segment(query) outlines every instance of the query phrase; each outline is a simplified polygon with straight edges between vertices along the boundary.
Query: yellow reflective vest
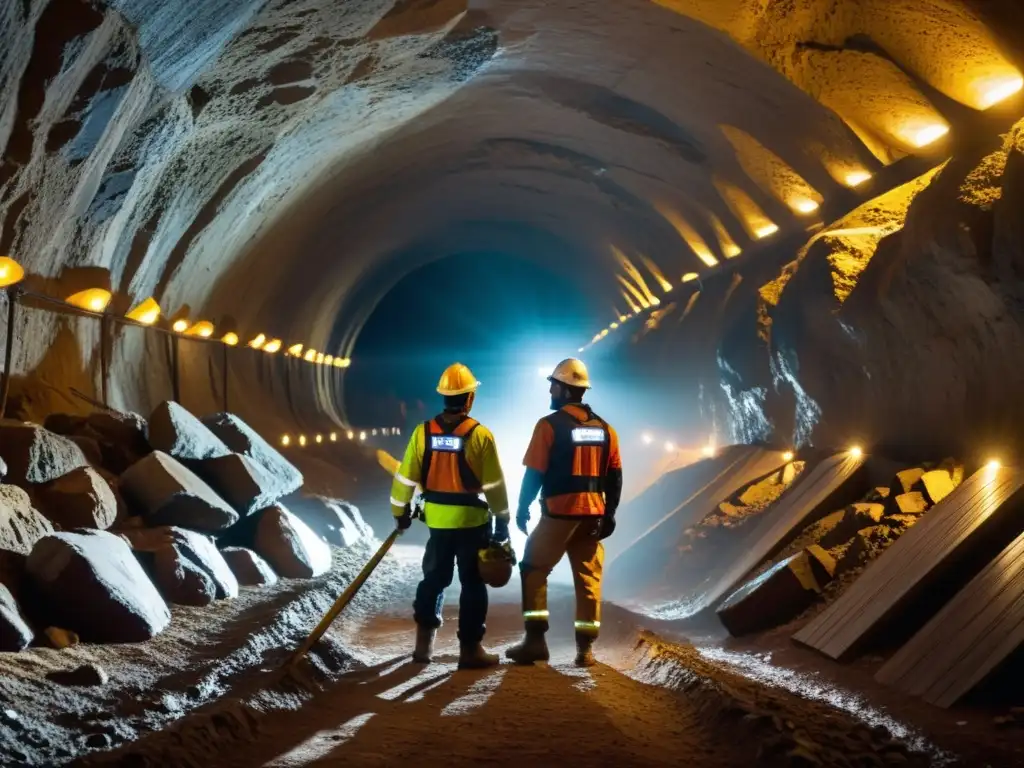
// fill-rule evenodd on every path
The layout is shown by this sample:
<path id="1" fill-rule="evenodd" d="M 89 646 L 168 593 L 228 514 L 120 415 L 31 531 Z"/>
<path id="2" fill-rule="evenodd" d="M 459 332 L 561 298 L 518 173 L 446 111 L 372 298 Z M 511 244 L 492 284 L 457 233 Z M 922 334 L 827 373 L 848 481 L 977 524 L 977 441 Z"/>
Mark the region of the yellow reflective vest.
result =
<path id="1" fill-rule="evenodd" d="M 472 431 L 465 444 L 465 459 L 474 474 L 480 481 L 489 510 L 481 507 L 444 504 L 427 501 L 424 505 L 426 523 L 430 528 L 449 529 L 478 527 L 488 523 L 491 513 L 504 520 L 509 520 L 508 494 L 493 434 L 481 424 Z M 419 423 L 411 435 L 401 464 L 394 477 L 391 494 L 392 514 L 397 517 L 401 516 L 406 505 L 412 501 L 417 487 L 421 485 L 422 466 L 425 449 L 424 425 Z"/>

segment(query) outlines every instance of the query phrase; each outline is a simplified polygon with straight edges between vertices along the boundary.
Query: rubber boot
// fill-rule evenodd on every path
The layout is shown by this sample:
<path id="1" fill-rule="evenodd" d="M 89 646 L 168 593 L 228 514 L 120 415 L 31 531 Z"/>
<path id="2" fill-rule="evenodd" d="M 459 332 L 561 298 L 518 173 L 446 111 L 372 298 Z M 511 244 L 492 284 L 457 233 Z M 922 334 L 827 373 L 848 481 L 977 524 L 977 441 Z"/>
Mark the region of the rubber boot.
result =
<path id="1" fill-rule="evenodd" d="M 468 645 L 462 645 L 460 649 L 460 655 L 458 663 L 458 669 L 481 669 L 496 666 L 499 662 L 499 657 L 495 654 L 488 653 L 480 643 Z"/>
<path id="2" fill-rule="evenodd" d="M 577 654 L 575 660 L 575 666 L 580 667 L 592 667 L 597 663 L 592 650 L 592 646 L 596 638 L 590 635 L 586 635 L 577 633 L 576 638 Z"/>
<path id="3" fill-rule="evenodd" d="M 432 660 L 433 647 L 436 634 L 436 629 L 423 626 L 417 626 L 416 643 L 412 658 L 415 663 L 429 664 Z"/>
<path id="4" fill-rule="evenodd" d="M 550 657 L 545 637 L 545 630 L 527 626 L 524 641 L 506 651 L 506 657 L 519 664 L 531 664 L 538 661 L 548 661 Z"/>

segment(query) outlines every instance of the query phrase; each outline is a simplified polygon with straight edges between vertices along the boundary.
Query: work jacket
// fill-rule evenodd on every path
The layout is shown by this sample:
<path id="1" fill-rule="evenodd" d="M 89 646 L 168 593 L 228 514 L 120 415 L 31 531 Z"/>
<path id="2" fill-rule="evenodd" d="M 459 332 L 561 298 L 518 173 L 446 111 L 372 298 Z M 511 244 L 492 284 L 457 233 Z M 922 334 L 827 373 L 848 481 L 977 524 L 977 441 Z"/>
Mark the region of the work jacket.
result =
<path id="1" fill-rule="evenodd" d="M 606 481 L 610 471 L 622 469 L 617 432 L 585 404 L 569 404 L 538 421 L 524 460 L 525 466 L 538 472 L 543 476 L 541 495 L 544 513 L 550 517 L 563 518 L 597 517 L 606 514 Z"/>
<path id="2" fill-rule="evenodd" d="M 482 424 L 464 415 L 443 414 L 415 428 L 408 443 L 402 463 L 394 478 L 391 497 L 392 513 L 400 517 L 413 498 L 417 487 L 421 488 L 426 525 L 432 528 L 449 529 L 477 527 L 488 523 L 491 511 L 496 517 L 507 520 L 509 516 L 507 493 L 493 434 Z"/>

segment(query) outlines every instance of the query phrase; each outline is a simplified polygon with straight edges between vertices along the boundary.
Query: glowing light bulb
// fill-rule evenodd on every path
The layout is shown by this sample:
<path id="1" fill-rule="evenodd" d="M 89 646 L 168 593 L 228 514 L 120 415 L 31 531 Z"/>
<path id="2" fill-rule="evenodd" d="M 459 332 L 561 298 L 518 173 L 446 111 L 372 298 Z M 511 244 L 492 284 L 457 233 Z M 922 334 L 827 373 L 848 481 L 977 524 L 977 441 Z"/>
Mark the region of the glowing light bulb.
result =
<path id="1" fill-rule="evenodd" d="M 291 440 L 290 436 L 286 434 L 282 436 L 281 441 L 281 445 L 284 446 L 289 446 L 291 442 Z"/>
<path id="2" fill-rule="evenodd" d="M 756 230 L 755 234 L 759 239 L 763 239 L 777 233 L 779 228 L 776 224 L 772 223 L 761 227 Z"/>
<path id="3" fill-rule="evenodd" d="M 186 335 L 197 336 L 204 338 L 208 338 L 214 333 L 214 326 L 209 321 L 198 321 L 186 330 Z"/>
<path id="4" fill-rule="evenodd" d="M 161 310 L 157 302 L 152 298 L 148 298 L 126 314 L 127 318 L 143 325 L 152 325 L 160 318 Z M 0 284 L 2 284 L 2 279 L 0 279 Z"/>
<path id="5" fill-rule="evenodd" d="M 268 342 L 263 346 L 263 351 L 271 354 L 275 353 L 280 349 L 282 345 L 282 341 L 279 339 L 275 339 Z"/>
<path id="6" fill-rule="evenodd" d="M 578 348 L 578 354 L 583 353 L 585 349 L 585 347 L 582 347 Z"/>
<path id="7" fill-rule="evenodd" d="M 315 349 L 309 348 L 311 349 L 307 349 L 303 357 L 306 362 L 314 362 L 317 353 Z"/>
<path id="8" fill-rule="evenodd" d="M 324 364 L 329 366 L 333 365 L 334 360 L 334 356 L 332 355 L 326 355 L 324 359 Z"/>
<path id="9" fill-rule="evenodd" d="M 609 329 L 606 328 L 601 331 L 599 335 L 602 338 L 606 337 L 609 333 Z"/>
<path id="10" fill-rule="evenodd" d="M 336 442 L 338 438 L 337 437 L 337 433 L 335 432 L 331 432 L 329 438 L 331 442 Z"/>
<path id="11" fill-rule="evenodd" d="M 24 268 L 14 260 L 8 256 L 0 256 L 0 287 L 5 287 L 16 283 L 23 279 L 24 275 Z"/>
<path id="12" fill-rule="evenodd" d="M 347 431 L 347 439 L 352 440 L 354 437 L 354 433 L 352 430 L 348 430 L 350 431 Z"/>
<path id="13" fill-rule="evenodd" d="M 619 326 L 620 325 L 616 322 L 612 322 L 609 327 L 613 330 L 617 329 Z"/>
<path id="14" fill-rule="evenodd" d="M 97 313 L 104 312 L 111 299 L 111 293 L 104 289 L 94 288 L 78 292 L 70 296 L 66 299 L 67 303 L 82 309 Z"/>
<path id="15" fill-rule="evenodd" d="M 670 441 L 669 441 L 664 444 L 665 451 L 667 452 L 671 452 L 675 450 L 675 448 L 674 444 Z"/>
<path id="16" fill-rule="evenodd" d="M 682 278 L 682 282 L 686 283 L 698 279 L 698 274 L 694 272 L 691 272 L 684 274 Z"/>
<path id="17" fill-rule="evenodd" d="M 854 446 L 850 448 L 849 452 L 852 457 L 857 458 L 861 457 L 863 454 L 863 449 L 859 446 Z"/>
<path id="18" fill-rule="evenodd" d="M 641 437 L 644 444 L 650 445 L 653 441 L 653 437 L 648 433 L 643 433 Z"/>
<path id="19" fill-rule="evenodd" d="M 848 186 L 854 188 L 870 180 L 872 176 L 868 171 L 856 171 L 846 174 L 845 181 Z"/>
<path id="20" fill-rule="evenodd" d="M 714 456 L 715 448 L 713 444 L 707 444 L 702 450 L 702 454 L 706 457 L 710 458 Z"/>
<path id="21" fill-rule="evenodd" d="M 920 148 L 931 144 L 937 141 L 944 136 L 949 133 L 949 125 L 937 123 L 917 130 L 912 133 L 910 137 L 911 143 L 916 147 Z"/>
<path id="22" fill-rule="evenodd" d="M 367 436 L 365 431 L 361 431 L 359 434 L 359 440 L 361 441 L 365 441 Z"/>
<path id="23" fill-rule="evenodd" d="M 783 460 L 787 462 L 789 462 L 793 460 L 794 456 L 793 452 L 788 451 L 783 454 Z"/>
<path id="24" fill-rule="evenodd" d="M 373 428 L 371 432 L 372 436 L 376 436 L 377 434 L 377 429 Z"/>
<path id="25" fill-rule="evenodd" d="M 819 209 L 819 204 L 815 201 L 807 199 L 809 200 L 798 200 L 793 206 L 796 211 L 802 214 L 809 214 L 813 213 Z"/>
<path id="26" fill-rule="evenodd" d="M 628 319 L 626 315 L 620 315 L 619 318 L 619 322 L 621 323 L 625 323 L 627 319 Z"/>
<path id="27" fill-rule="evenodd" d="M 321 353 L 317 353 L 315 360 L 316 365 L 317 364 L 323 364 L 325 357 L 324 353 L 320 352 Z"/>
<path id="28" fill-rule="evenodd" d="M 315 436 L 315 442 L 320 445 L 323 441 L 323 437 L 320 433 Z"/>
<path id="29" fill-rule="evenodd" d="M 979 101 L 980 109 L 987 109 L 998 103 L 1007 99 L 1024 89 L 1024 78 L 1017 76 L 1011 76 L 987 81 L 980 86 L 981 94 Z"/>
<path id="30" fill-rule="evenodd" d="M 225 345 L 230 346 L 236 346 L 239 342 L 239 338 L 237 334 L 233 332 L 228 332 L 222 337 L 222 341 Z"/>
<path id="31" fill-rule="evenodd" d="M 264 334 L 260 333 L 248 343 L 248 346 L 254 349 L 260 349 L 266 341 L 266 337 Z"/>
<path id="32" fill-rule="evenodd" d="M 299 445 L 304 447 L 306 445 L 307 441 L 305 436 L 304 435 L 300 435 L 298 439 L 299 443 Z"/>
<path id="33" fill-rule="evenodd" d="M 172 330 L 178 333 L 184 333 L 188 329 L 189 325 L 187 320 L 183 319 L 179 319 L 174 322 L 172 326 Z"/>
<path id="34" fill-rule="evenodd" d="M 288 355 L 297 357 L 301 355 L 303 348 L 303 344 L 297 343 L 290 346 L 287 350 Z"/>
<path id="35" fill-rule="evenodd" d="M 991 471 L 998 471 L 1001 467 L 1001 462 L 996 459 L 990 459 L 986 465 L 987 469 Z"/>

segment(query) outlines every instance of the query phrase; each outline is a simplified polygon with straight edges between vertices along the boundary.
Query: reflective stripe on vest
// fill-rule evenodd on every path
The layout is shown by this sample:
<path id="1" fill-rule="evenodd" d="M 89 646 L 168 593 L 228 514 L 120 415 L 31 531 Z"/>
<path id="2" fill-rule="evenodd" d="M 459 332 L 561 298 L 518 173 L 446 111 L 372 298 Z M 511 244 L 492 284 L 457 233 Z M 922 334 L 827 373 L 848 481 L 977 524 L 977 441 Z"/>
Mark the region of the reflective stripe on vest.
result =
<path id="1" fill-rule="evenodd" d="M 423 489 L 422 497 L 425 501 L 445 505 L 474 507 L 487 509 L 487 503 L 479 495 L 482 491 L 482 484 L 466 460 L 466 444 L 479 423 L 466 416 L 456 422 L 447 425 L 440 416 L 424 424 L 424 454 L 422 464 L 421 485 Z"/>
<path id="2" fill-rule="evenodd" d="M 545 417 L 553 430 L 554 437 L 549 457 L 548 468 L 543 477 L 542 495 L 545 499 L 568 494 L 603 493 L 607 469 L 610 439 L 607 424 L 585 406 L 579 406 L 587 412 L 589 418 L 585 422 L 581 422 L 568 412 L 561 410 Z"/>

